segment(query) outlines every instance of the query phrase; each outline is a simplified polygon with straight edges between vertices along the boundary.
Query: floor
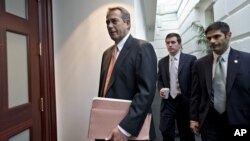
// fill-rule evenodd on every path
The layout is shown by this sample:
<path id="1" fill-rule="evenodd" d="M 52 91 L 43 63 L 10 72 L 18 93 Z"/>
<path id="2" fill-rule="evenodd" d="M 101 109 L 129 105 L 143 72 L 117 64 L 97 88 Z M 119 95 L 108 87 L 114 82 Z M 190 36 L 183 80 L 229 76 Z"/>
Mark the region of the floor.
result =
<path id="1" fill-rule="evenodd" d="M 195 141 L 202 141 L 200 135 L 199 136 L 195 136 Z M 176 141 L 180 141 L 180 140 L 177 136 L 175 140 Z M 156 141 L 163 141 L 158 139 L 157 139 Z"/>

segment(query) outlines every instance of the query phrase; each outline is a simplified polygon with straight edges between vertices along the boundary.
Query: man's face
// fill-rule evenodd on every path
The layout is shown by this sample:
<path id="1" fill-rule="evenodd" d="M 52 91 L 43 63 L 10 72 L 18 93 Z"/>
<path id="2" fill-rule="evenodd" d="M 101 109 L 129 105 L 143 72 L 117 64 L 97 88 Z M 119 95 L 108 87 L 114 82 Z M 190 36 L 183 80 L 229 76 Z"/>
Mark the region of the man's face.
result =
<path id="1" fill-rule="evenodd" d="M 228 32 L 226 35 L 219 30 L 211 30 L 213 31 L 209 31 L 206 35 L 208 42 L 208 44 L 213 51 L 217 54 L 220 55 L 224 53 L 227 49 L 229 45 L 229 42 L 231 38 L 231 32 Z"/>
<path id="2" fill-rule="evenodd" d="M 169 54 L 173 56 L 176 55 L 181 48 L 181 44 L 178 43 L 177 38 L 178 37 L 171 37 L 166 39 L 166 44 Z"/>
<path id="3" fill-rule="evenodd" d="M 108 13 L 106 17 L 106 23 L 109 34 L 112 40 L 116 41 L 114 42 L 116 43 L 120 42 L 127 34 L 129 32 L 130 24 L 131 23 L 128 23 L 124 22 L 122 18 L 120 17 L 122 16 L 120 11 L 118 10 L 114 10 L 109 12 Z"/>

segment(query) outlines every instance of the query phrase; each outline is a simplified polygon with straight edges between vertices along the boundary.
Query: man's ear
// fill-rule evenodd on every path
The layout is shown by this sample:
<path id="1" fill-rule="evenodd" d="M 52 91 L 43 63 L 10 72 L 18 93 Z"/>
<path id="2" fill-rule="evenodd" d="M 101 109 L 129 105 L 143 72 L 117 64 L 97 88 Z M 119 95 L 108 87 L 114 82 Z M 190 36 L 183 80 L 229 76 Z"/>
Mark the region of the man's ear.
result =
<path id="1" fill-rule="evenodd" d="M 232 35 L 231 31 L 230 33 L 229 31 L 226 35 L 226 37 L 230 39 Z"/>
<path id="2" fill-rule="evenodd" d="M 131 27 L 131 22 L 129 21 L 127 21 L 128 29 L 132 28 Z"/>

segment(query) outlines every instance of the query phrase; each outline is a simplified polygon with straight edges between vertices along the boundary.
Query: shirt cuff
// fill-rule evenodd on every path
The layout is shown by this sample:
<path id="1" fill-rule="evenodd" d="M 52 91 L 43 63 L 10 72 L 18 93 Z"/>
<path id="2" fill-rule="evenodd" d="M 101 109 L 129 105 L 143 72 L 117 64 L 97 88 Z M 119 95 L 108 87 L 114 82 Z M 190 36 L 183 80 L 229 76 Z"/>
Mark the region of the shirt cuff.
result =
<path id="1" fill-rule="evenodd" d="M 190 123 L 198 123 L 198 121 L 190 120 Z"/>
<path id="2" fill-rule="evenodd" d="M 121 127 L 118 125 L 118 128 L 125 136 L 130 137 L 132 135 L 126 131 Z"/>

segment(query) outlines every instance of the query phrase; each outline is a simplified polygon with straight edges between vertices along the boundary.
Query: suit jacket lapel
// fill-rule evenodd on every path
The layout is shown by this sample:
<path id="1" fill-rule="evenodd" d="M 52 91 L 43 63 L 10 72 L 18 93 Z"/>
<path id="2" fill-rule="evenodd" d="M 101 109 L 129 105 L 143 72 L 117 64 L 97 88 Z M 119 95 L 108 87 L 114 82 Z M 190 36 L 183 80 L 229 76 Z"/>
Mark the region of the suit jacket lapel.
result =
<path id="1" fill-rule="evenodd" d="M 203 63 L 206 64 L 203 69 L 205 69 L 205 76 L 206 82 L 208 93 L 211 97 L 212 91 L 212 80 L 213 72 L 212 74 L 213 62 L 213 54 L 210 54 L 207 59 L 208 60 L 204 60 L 207 61 Z"/>
<path id="2" fill-rule="evenodd" d="M 103 75 L 102 73 L 103 77 L 102 88 L 101 94 L 103 95 L 104 88 L 105 84 L 108 71 L 110 63 L 112 57 L 112 53 L 114 46 L 113 46 L 108 50 L 107 54 L 103 59 L 103 67 L 102 65 L 103 69 Z"/>
<path id="3" fill-rule="evenodd" d="M 227 94 L 229 93 L 232 87 L 232 85 L 234 82 L 236 75 L 238 69 L 241 62 L 240 62 L 241 60 L 239 59 L 239 55 L 236 51 L 231 48 L 231 50 L 229 54 L 228 62 L 227 75 L 226 86 L 226 90 Z"/>
<path id="4" fill-rule="evenodd" d="M 184 56 L 181 52 L 180 56 L 179 60 L 180 58 L 179 62 L 178 71 L 178 77 L 182 69 L 185 62 L 185 54 Z"/>
<path id="5" fill-rule="evenodd" d="M 133 39 L 134 38 L 130 35 L 124 45 L 121 51 L 120 52 L 120 53 L 116 61 L 115 68 L 113 69 L 115 69 L 120 66 L 126 57 L 126 56 L 130 50 L 130 49 L 132 45 L 131 46 Z"/>
<path id="6" fill-rule="evenodd" d="M 167 75 L 167 80 L 165 81 L 168 81 L 163 83 L 168 84 L 170 79 L 170 75 L 169 68 L 170 65 L 169 64 L 170 60 L 169 62 L 170 57 L 169 54 L 166 58 L 166 60 L 164 66 L 162 66 L 164 70 L 163 73 L 167 74 L 166 77 Z"/>
<path id="7" fill-rule="evenodd" d="M 108 51 L 106 56 L 105 57 L 103 61 L 103 71 L 105 76 L 104 76 L 106 80 L 106 77 L 108 70 L 110 62 L 111 61 L 113 48 L 115 46 L 112 46 Z"/>

